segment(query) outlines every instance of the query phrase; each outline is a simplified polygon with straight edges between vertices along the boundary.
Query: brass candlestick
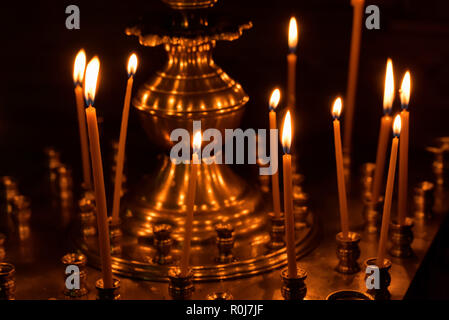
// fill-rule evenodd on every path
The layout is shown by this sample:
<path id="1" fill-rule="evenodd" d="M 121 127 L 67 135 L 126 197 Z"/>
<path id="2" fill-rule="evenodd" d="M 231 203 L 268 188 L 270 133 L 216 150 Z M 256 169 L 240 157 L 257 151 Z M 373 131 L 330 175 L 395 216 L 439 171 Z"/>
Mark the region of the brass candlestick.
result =
<path id="1" fill-rule="evenodd" d="M 216 225 L 215 229 L 217 233 L 217 237 L 216 242 L 218 250 L 218 255 L 215 260 L 219 263 L 229 263 L 235 260 L 232 250 L 233 250 L 235 240 L 233 235 L 234 229 L 232 226 L 233 225 L 220 223 Z"/>
<path id="2" fill-rule="evenodd" d="M 388 289 L 390 285 L 391 281 L 391 277 L 389 271 L 392 265 L 390 260 L 384 258 L 384 265 L 381 267 L 379 267 L 377 265 L 377 258 L 371 258 L 364 261 L 365 271 L 368 266 L 377 266 L 379 270 L 379 282 L 378 280 L 379 288 L 372 288 L 367 290 L 368 293 L 373 296 L 375 300 L 390 300 L 391 295 Z M 365 281 L 370 275 L 366 274 Z"/>
<path id="3" fill-rule="evenodd" d="M 433 214 L 433 209 L 435 200 L 434 195 L 434 184 L 427 181 L 423 181 L 416 186 L 414 190 L 415 191 L 414 196 L 414 215 L 416 219 L 420 220 L 424 220 L 432 218 Z"/>
<path id="4" fill-rule="evenodd" d="M 289 277 L 288 273 L 288 269 L 282 270 L 281 274 L 281 278 L 283 282 L 283 286 L 281 288 L 281 294 L 285 300 L 302 300 L 306 297 L 307 289 L 305 282 L 307 275 L 306 271 L 298 267 L 297 268 L 297 277 L 293 278 Z"/>
<path id="5" fill-rule="evenodd" d="M 270 212 L 269 215 L 271 221 L 270 236 L 270 241 L 268 242 L 268 246 L 270 249 L 274 249 L 276 250 L 282 248 L 286 245 L 285 240 L 285 220 L 283 212 L 280 213 L 282 214 L 278 217 L 275 216 L 273 212 Z"/>
<path id="6" fill-rule="evenodd" d="M 359 243 L 361 239 L 359 234 L 354 232 L 349 232 L 348 238 L 344 238 L 341 232 L 336 235 L 337 245 L 337 255 L 339 262 L 336 268 L 336 271 L 345 274 L 351 274 L 356 273 L 360 271 L 360 267 L 358 261 L 357 261 L 360 256 L 360 252 Z"/>
<path id="7" fill-rule="evenodd" d="M 153 233 L 154 233 L 154 246 L 156 249 L 156 254 L 154 258 L 153 257 L 153 262 L 162 265 L 167 265 L 172 263 L 173 259 L 170 253 L 173 242 L 171 237 L 172 227 L 166 224 L 155 225 Z"/>
<path id="8" fill-rule="evenodd" d="M 62 262 L 64 266 L 64 276 L 65 274 L 64 281 L 65 286 L 64 289 L 64 295 L 70 298 L 79 298 L 88 294 L 87 285 L 87 271 L 86 266 L 87 260 L 86 256 L 82 254 L 72 253 L 68 253 L 62 257 Z M 78 273 L 79 279 L 79 288 L 74 288 L 72 289 L 68 288 L 68 277 L 72 275 L 72 273 L 67 273 L 67 266 L 76 266 L 80 272 Z"/>
<path id="9" fill-rule="evenodd" d="M 84 237 L 88 237 L 97 235 L 97 227 L 96 212 L 95 203 L 94 199 L 90 199 L 87 193 L 79 202 L 80 219 L 81 227 L 81 232 Z"/>
<path id="10" fill-rule="evenodd" d="M 212 293 L 207 295 L 207 300 L 233 300 L 233 297 L 231 293 L 227 292 L 214 292 Z"/>
<path id="11" fill-rule="evenodd" d="M 115 278 L 113 280 L 113 287 L 111 288 L 104 288 L 103 278 L 96 280 L 97 298 L 97 300 L 119 300 L 121 299 L 120 290 L 120 280 Z"/>
<path id="12" fill-rule="evenodd" d="M 390 222 L 390 238 L 392 245 L 389 251 L 390 255 L 394 257 L 405 258 L 409 257 L 413 255 L 413 251 L 411 247 L 411 242 L 412 244 L 414 238 L 412 229 L 414 225 L 413 220 L 407 217 L 404 225 L 400 225 L 395 221 Z"/>
<path id="13" fill-rule="evenodd" d="M 123 234 L 121 228 L 122 223 L 120 219 L 116 220 L 113 220 L 112 217 L 108 217 L 109 226 L 110 244 L 111 250 L 111 254 L 115 256 L 120 256 L 122 252 L 122 240 Z"/>
<path id="14" fill-rule="evenodd" d="M 364 224 L 365 231 L 368 233 L 377 233 L 379 230 L 381 218 L 381 213 L 383 205 L 383 199 L 375 203 L 370 200 L 364 202 L 363 210 Z"/>
<path id="15" fill-rule="evenodd" d="M 170 269 L 168 273 L 169 281 L 169 289 L 168 287 L 169 295 L 175 300 L 186 300 L 190 298 L 195 290 L 193 282 L 193 274 L 190 268 L 186 276 L 181 275 L 180 268 L 175 267 Z"/>

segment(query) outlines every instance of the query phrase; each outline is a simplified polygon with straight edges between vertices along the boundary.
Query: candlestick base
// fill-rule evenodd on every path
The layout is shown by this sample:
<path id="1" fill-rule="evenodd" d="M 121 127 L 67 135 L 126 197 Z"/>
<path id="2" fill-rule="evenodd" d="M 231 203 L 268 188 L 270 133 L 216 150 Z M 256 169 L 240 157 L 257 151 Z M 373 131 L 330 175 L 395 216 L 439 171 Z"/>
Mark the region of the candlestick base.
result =
<path id="1" fill-rule="evenodd" d="M 285 220 L 283 212 L 282 214 L 281 212 L 280 217 L 276 217 L 274 213 L 270 211 L 269 215 L 271 222 L 270 236 L 270 240 L 267 244 L 268 248 L 274 250 L 276 250 L 284 247 L 286 243 L 285 242 L 284 238 L 285 234 Z"/>
<path id="2" fill-rule="evenodd" d="M 104 288 L 104 283 L 102 278 L 101 278 L 96 281 L 97 296 L 97 300 L 119 300 L 121 299 L 120 290 L 120 280 L 115 278 L 113 280 L 113 288 Z"/>
<path id="3" fill-rule="evenodd" d="M 233 297 L 231 293 L 227 292 L 214 292 L 212 293 L 207 295 L 207 300 L 233 300 Z"/>
<path id="4" fill-rule="evenodd" d="M 169 280 L 169 285 L 168 289 L 169 293 L 173 300 L 186 300 L 190 298 L 195 290 L 193 282 L 193 274 L 190 268 L 186 276 L 181 276 L 181 271 L 179 267 L 174 267 L 169 270 L 168 274 Z"/>
<path id="5" fill-rule="evenodd" d="M 288 273 L 288 269 L 286 267 L 281 273 L 281 278 L 283 282 L 283 286 L 281 288 L 281 294 L 285 300 L 302 300 L 306 297 L 307 289 L 305 282 L 306 277 L 307 279 L 307 272 L 303 269 L 297 267 L 297 277 L 293 278 L 289 277 Z"/>
<path id="6" fill-rule="evenodd" d="M 215 229 L 217 233 L 217 237 L 216 242 L 218 250 L 218 255 L 215 259 L 216 262 L 221 263 L 229 263 L 236 260 L 232 252 L 234 245 L 235 240 L 233 235 L 234 229 L 230 224 L 224 224 L 220 223 L 216 225 Z"/>
<path id="7" fill-rule="evenodd" d="M 154 246 L 156 249 L 156 253 L 152 261 L 160 265 L 168 265 L 173 262 L 173 258 L 170 253 L 173 242 L 171 237 L 172 227 L 167 224 L 160 224 L 155 226 L 153 231 L 154 235 Z"/>
<path id="8" fill-rule="evenodd" d="M 364 293 L 360 291 L 352 290 L 339 290 L 334 292 L 333 292 L 326 297 L 326 300 L 330 300 L 334 301 L 339 300 L 374 300 L 373 297 L 368 294 Z"/>
<path id="9" fill-rule="evenodd" d="M 337 272 L 345 274 L 352 274 L 356 273 L 360 271 L 360 267 L 358 261 L 357 261 L 360 256 L 360 252 L 359 243 L 361 238 L 359 234 L 354 232 L 348 232 L 348 238 L 344 238 L 342 231 L 336 235 L 337 245 L 337 255 L 339 262 L 336 268 Z"/>
<path id="10" fill-rule="evenodd" d="M 383 199 L 374 204 L 372 201 L 365 201 L 363 210 L 364 224 L 365 231 L 368 233 L 377 233 L 379 230 L 381 214 L 380 213 L 382 209 L 383 205 Z"/>
<path id="11" fill-rule="evenodd" d="M 415 188 L 414 199 L 414 215 L 416 219 L 420 220 L 431 219 L 433 215 L 434 200 L 435 200 L 434 196 L 434 192 L 435 188 L 433 183 L 428 181 L 423 181 L 418 184 Z"/>
<path id="12" fill-rule="evenodd" d="M 373 273 L 372 275 L 366 274 L 365 276 L 365 280 L 367 284 L 367 293 L 373 296 L 374 300 L 389 300 L 391 296 L 390 292 L 389 292 L 388 288 L 391 282 L 391 277 L 389 271 L 392 264 L 390 260 L 384 258 L 384 264 L 382 267 L 378 267 L 377 264 L 377 258 L 370 258 L 364 261 L 365 270 L 369 266 L 377 266 L 378 268 L 378 273 Z M 372 285 L 372 288 L 368 288 L 368 280 L 369 281 L 368 277 L 373 280 L 370 284 Z M 375 279 L 377 275 L 380 279 Z"/>
<path id="13" fill-rule="evenodd" d="M 390 238 L 392 245 L 389 251 L 390 255 L 394 257 L 403 258 L 407 258 L 413 255 L 413 251 L 411 247 L 411 242 L 412 244 L 414 238 L 412 229 L 414 225 L 413 220 L 407 217 L 404 225 L 400 225 L 395 221 L 390 222 Z"/>
<path id="14" fill-rule="evenodd" d="M 115 256 L 120 256 L 122 252 L 122 240 L 123 234 L 121 228 L 121 219 L 113 220 L 112 217 L 108 217 L 109 226 L 110 244 L 111 250 L 111 254 Z"/>
<path id="15" fill-rule="evenodd" d="M 0 300 L 15 300 L 16 283 L 15 282 L 15 269 L 14 265 L 7 263 L 0 263 Z"/>
<path id="16" fill-rule="evenodd" d="M 86 256 L 82 254 L 73 253 L 69 253 L 64 255 L 61 260 L 64 266 L 64 272 L 65 276 L 64 281 L 64 295 L 69 298 L 79 298 L 88 294 L 87 285 L 87 273 L 86 266 L 87 260 Z M 78 267 L 79 273 L 79 288 L 70 289 L 67 282 L 68 278 L 74 274 L 72 272 L 66 273 L 67 269 L 66 268 L 71 265 Z"/>

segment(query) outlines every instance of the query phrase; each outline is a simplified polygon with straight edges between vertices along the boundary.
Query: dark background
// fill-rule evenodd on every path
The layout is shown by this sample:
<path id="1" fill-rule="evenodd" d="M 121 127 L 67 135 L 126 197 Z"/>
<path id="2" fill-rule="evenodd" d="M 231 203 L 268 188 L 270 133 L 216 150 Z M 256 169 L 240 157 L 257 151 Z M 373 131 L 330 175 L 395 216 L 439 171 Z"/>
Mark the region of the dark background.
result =
<path id="1" fill-rule="evenodd" d="M 88 59 L 97 54 L 101 61 L 101 76 L 95 104 L 98 114 L 103 118 L 102 139 L 104 154 L 109 154 L 111 141 L 118 138 L 122 105 L 126 81 L 126 65 L 129 52 L 136 51 L 140 59 L 134 87 L 141 86 L 164 63 L 165 55 L 162 48 L 144 48 L 139 45 L 137 39 L 124 34 L 124 28 L 144 13 L 165 9 L 157 0 L 125 1 L 68 1 L 34 2 L 9 1 L 1 5 L 2 46 L 0 52 L 0 175 L 14 175 L 21 181 L 33 182 L 36 164 L 42 160 L 42 149 L 47 146 L 54 146 L 62 152 L 64 160 L 73 166 L 75 174 L 79 173 L 79 141 L 72 78 L 73 59 L 81 47 L 87 51 Z M 222 0 L 216 8 L 227 16 L 240 15 L 251 18 L 254 27 L 236 41 L 219 43 L 214 52 L 215 61 L 232 77 L 240 82 L 250 97 L 242 127 L 264 128 L 267 124 L 267 99 L 274 86 L 285 87 L 288 19 L 293 14 L 299 19 L 299 34 L 297 99 L 298 121 L 295 125 L 296 139 L 301 169 L 306 175 L 309 184 L 320 184 L 335 176 L 330 110 L 332 100 L 337 95 L 345 93 L 352 18 L 350 0 L 270 1 L 242 0 Z M 381 114 L 386 57 L 393 58 L 397 88 L 406 69 L 411 69 L 412 79 L 410 151 L 411 184 L 430 177 L 430 159 L 423 149 L 437 137 L 448 135 L 449 65 L 449 2 L 445 0 L 413 1 L 409 0 L 371 1 L 365 3 L 379 5 L 381 14 L 381 30 L 363 30 L 354 134 L 354 168 L 375 158 L 379 121 Z M 156 152 L 140 127 L 135 113 L 131 111 L 127 150 L 130 180 L 151 169 Z M 439 264 L 429 258 L 430 268 L 413 297 L 448 297 L 447 292 L 435 279 Z M 81 30 L 67 30 L 65 8 L 71 4 L 77 4 L 81 11 Z M 448 239 L 443 237 L 436 255 L 447 246 Z M 395 97 L 395 111 L 399 111 L 399 97 Z M 448 273 L 441 272 L 447 281 Z"/>

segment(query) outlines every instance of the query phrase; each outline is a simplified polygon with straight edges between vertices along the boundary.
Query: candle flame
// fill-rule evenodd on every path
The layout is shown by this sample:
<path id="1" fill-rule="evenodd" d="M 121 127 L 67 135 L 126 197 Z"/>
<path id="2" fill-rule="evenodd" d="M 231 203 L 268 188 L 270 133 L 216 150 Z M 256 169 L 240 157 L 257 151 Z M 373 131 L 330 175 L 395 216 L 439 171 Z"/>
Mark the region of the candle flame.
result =
<path id="1" fill-rule="evenodd" d="M 290 152 L 292 137 L 292 128 L 290 111 L 287 111 L 287 113 L 284 119 L 283 127 L 282 132 L 282 144 L 284 151 L 284 153 L 288 153 Z"/>
<path id="2" fill-rule="evenodd" d="M 200 150 L 201 148 L 202 136 L 201 131 L 197 131 L 194 135 L 193 142 L 193 146 L 194 152 L 196 152 Z"/>
<path id="3" fill-rule="evenodd" d="M 281 95 L 280 91 L 277 87 L 276 89 L 274 89 L 270 97 L 269 105 L 269 109 L 271 110 L 275 110 L 277 107 L 279 103 Z"/>
<path id="4" fill-rule="evenodd" d="M 86 101 L 89 106 L 93 104 L 95 97 L 98 76 L 100 64 L 98 57 L 94 57 L 88 64 L 86 70 L 85 79 L 84 92 Z"/>
<path id="5" fill-rule="evenodd" d="M 342 108 L 342 99 L 339 97 L 338 96 L 334 102 L 332 110 L 332 115 L 334 119 L 339 119 L 341 114 Z"/>
<path id="6" fill-rule="evenodd" d="M 411 88 L 411 78 L 410 73 L 411 72 L 407 71 L 404 76 L 402 82 L 400 90 L 400 96 L 401 104 L 402 108 L 406 109 L 408 106 L 410 98 Z"/>
<path id="7" fill-rule="evenodd" d="M 291 17 L 289 24 L 288 42 L 289 48 L 291 51 L 295 51 L 296 48 L 298 43 L 298 31 L 297 22 L 295 17 Z"/>
<path id="8" fill-rule="evenodd" d="M 394 119 L 393 128 L 393 133 L 395 137 L 398 137 L 400 135 L 401 129 L 401 118 L 400 114 L 397 114 Z"/>
<path id="9" fill-rule="evenodd" d="M 394 97 L 394 81 L 393 66 L 392 61 L 389 57 L 387 61 L 386 74 L 385 81 L 383 106 L 385 114 L 389 114 L 391 111 L 393 105 Z"/>
<path id="10" fill-rule="evenodd" d="M 73 80 L 76 85 L 81 84 L 83 81 L 86 63 L 86 55 L 84 49 L 81 49 L 76 56 L 74 63 L 73 76 Z"/>
<path id="11" fill-rule="evenodd" d="M 137 69 L 137 66 L 138 62 L 137 55 L 134 53 L 129 57 L 127 71 L 128 72 L 128 76 L 133 76 L 135 73 Z"/>

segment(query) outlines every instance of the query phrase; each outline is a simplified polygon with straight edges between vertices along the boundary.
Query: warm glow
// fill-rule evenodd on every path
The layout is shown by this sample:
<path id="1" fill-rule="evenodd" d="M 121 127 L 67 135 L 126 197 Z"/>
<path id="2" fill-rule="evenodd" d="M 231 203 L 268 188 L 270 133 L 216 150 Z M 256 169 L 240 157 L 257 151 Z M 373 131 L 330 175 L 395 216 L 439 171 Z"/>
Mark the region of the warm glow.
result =
<path id="1" fill-rule="evenodd" d="M 134 53 L 129 57 L 127 70 L 128 72 L 128 76 L 132 76 L 135 74 L 137 67 L 138 62 L 137 57 L 135 53 Z"/>
<path id="2" fill-rule="evenodd" d="M 86 69 L 84 89 L 84 93 L 86 101 L 88 105 L 92 105 L 94 101 L 96 91 L 98 74 L 99 72 L 100 62 L 98 58 L 99 57 L 94 57 L 88 64 Z"/>
<path id="3" fill-rule="evenodd" d="M 332 110 L 332 115 L 334 119 L 338 119 L 340 117 L 342 109 L 342 100 L 339 96 L 334 102 Z"/>
<path id="4" fill-rule="evenodd" d="M 395 92 L 394 91 L 394 80 L 393 67 L 392 60 L 389 58 L 387 61 L 386 75 L 385 79 L 384 96 L 384 100 L 383 105 L 384 111 L 387 115 L 391 111 L 393 104 Z"/>
<path id="5" fill-rule="evenodd" d="M 86 55 L 84 49 L 81 49 L 78 53 L 75 59 L 74 66 L 73 75 L 73 79 L 75 84 L 81 84 L 83 81 L 86 64 Z"/>
<path id="6" fill-rule="evenodd" d="M 410 73 L 411 72 L 407 71 L 404 76 L 402 82 L 400 90 L 400 96 L 401 104 L 403 108 L 407 108 L 409 103 L 411 90 L 411 80 Z"/>
<path id="7" fill-rule="evenodd" d="M 193 146 L 194 152 L 197 151 L 199 151 L 201 149 L 201 145 L 202 139 L 201 131 L 199 131 L 195 133 L 193 140 Z"/>
<path id="8" fill-rule="evenodd" d="M 290 50 L 294 51 L 296 49 L 298 42 L 298 32 L 297 23 L 295 17 L 291 17 L 289 25 L 288 42 L 288 43 Z"/>
<path id="9" fill-rule="evenodd" d="M 401 118 L 400 114 L 399 114 L 395 116 L 393 126 L 393 133 L 396 137 L 400 135 L 401 129 Z"/>
<path id="10" fill-rule="evenodd" d="M 277 88 L 275 89 L 274 89 L 271 95 L 269 103 L 270 110 L 274 110 L 276 109 L 278 105 L 280 100 L 280 96 L 281 94 L 279 89 Z"/>
<path id="11" fill-rule="evenodd" d="M 289 153 L 291 145 L 292 137 L 292 128 L 290 111 L 287 111 L 287 113 L 284 119 L 283 127 L 282 132 L 282 143 L 284 151 L 284 153 Z"/>

